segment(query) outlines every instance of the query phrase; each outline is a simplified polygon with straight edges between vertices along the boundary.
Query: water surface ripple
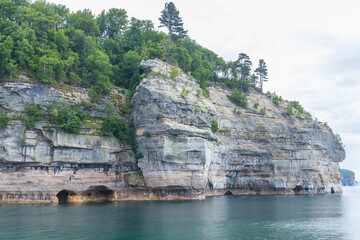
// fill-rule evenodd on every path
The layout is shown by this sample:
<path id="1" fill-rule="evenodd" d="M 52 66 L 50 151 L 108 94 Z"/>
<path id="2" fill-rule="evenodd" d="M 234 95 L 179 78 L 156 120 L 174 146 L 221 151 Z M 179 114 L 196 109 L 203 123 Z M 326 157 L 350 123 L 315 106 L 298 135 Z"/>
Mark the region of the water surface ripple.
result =
<path id="1" fill-rule="evenodd" d="M 92 203 L 76 204 L 0 204 L 0 239 L 198 239 L 316 239 L 360 239 L 360 187 L 345 187 L 342 195 L 266 196 L 229 196 L 211 197 L 204 201 L 157 201 Z"/>

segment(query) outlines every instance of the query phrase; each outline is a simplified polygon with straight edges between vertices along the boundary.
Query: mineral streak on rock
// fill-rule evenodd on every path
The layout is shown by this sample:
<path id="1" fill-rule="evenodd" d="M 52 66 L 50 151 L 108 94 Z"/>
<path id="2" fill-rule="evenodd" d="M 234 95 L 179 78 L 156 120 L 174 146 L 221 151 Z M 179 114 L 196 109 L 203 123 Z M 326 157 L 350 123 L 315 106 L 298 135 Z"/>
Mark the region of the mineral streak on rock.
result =
<path id="1" fill-rule="evenodd" d="M 0 109 L 6 109 L 12 117 L 6 129 L 0 131 L 0 202 L 74 202 L 120 200 L 150 200 L 203 199 L 207 196 L 228 194 L 296 194 L 341 192 L 339 164 L 345 157 L 345 152 L 336 145 L 331 129 L 312 121 L 286 115 L 282 106 L 277 106 L 272 103 L 271 99 L 252 88 L 248 94 L 249 108 L 239 108 L 229 101 L 229 91 L 216 86 L 209 86 L 209 98 L 204 97 L 196 81 L 187 74 L 182 73 L 175 79 L 165 78 L 165 64 L 158 60 L 149 60 L 142 63 L 147 76 L 138 87 L 132 101 L 132 115 L 135 124 L 139 150 L 145 157 L 136 161 L 130 147 L 120 143 L 116 138 L 97 136 L 86 134 L 68 134 L 60 132 L 52 123 L 40 121 L 34 127 L 26 129 L 24 121 L 16 117 L 23 112 L 27 105 L 37 104 L 46 107 L 51 103 L 63 100 L 73 104 L 88 100 L 86 88 L 74 87 L 67 91 L 43 85 L 18 82 L 4 82 L 0 84 Z M 88 115 L 100 117 L 105 116 L 105 103 L 111 99 L 107 96 L 97 101 L 93 108 L 83 108 Z M 259 102 L 259 109 L 265 106 L 267 110 L 265 115 L 250 106 Z M 124 98 L 120 94 L 120 89 L 113 89 L 112 93 L 117 101 Z M 218 122 L 219 131 L 213 133 L 211 129 L 211 120 Z"/>

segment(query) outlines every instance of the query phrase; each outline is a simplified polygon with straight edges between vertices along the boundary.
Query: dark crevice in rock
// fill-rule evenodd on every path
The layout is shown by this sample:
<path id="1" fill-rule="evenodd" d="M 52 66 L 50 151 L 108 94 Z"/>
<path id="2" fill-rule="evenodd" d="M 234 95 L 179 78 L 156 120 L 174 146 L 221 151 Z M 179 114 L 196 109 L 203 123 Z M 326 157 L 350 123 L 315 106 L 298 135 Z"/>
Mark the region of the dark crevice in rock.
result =
<path id="1" fill-rule="evenodd" d="M 58 198 L 58 202 L 60 203 L 64 203 L 69 202 L 69 199 L 70 201 L 71 197 L 73 197 L 77 195 L 74 191 L 67 190 L 63 190 L 59 192 L 56 196 Z"/>

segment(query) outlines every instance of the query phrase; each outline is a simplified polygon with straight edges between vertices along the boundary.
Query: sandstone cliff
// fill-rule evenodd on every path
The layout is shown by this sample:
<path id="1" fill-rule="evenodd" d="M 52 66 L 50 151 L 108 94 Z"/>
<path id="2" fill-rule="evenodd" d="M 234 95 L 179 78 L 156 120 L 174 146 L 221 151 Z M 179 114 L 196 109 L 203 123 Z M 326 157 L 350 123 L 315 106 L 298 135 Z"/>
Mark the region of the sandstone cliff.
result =
<path id="1" fill-rule="evenodd" d="M 27 105 L 37 104 L 47 108 L 51 103 L 63 100 L 73 105 L 88 101 L 87 90 L 79 87 L 55 87 L 23 82 L 0 82 L 0 109 L 9 111 L 12 119 L 4 130 L 0 130 L 0 201 L 17 202 L 112 200 L 187 199 L 202 199 L 210 195 L 235 194 L 292 194 L 341 192 L 339 164 L 345 157 L 345 153 L 336 143 L 331 129 L 313 120 L 286 115 L 284 108 L 289 102 L 284 102 L 278 106 L 273 103 L 270 98 L 254 89 L 248 93 L 249 107 L 241 108 L 234 105 L 229 99 L 229 91 L 215 85 L 209 87 L 209 97 L 204 97 L 201 90 L 195 80 L 183 73 L 174 79 L 164 77 L 165 66 L 163 62 L 156 60 L 149 60 L 142 63 L 147 76 L 138 87 L 132 101 L 132 115 L 135 124 L 139 149 L 144 157 L 136 160 L 130 146 L 125 145 L 113 137 L 97 136 L 95 126 L 84 126 L 80 134 L 70 134 L 62 132 L 57 126 L 44 120 L 36 122 L 34 127 L 26 128 L 21 115 Z M 79 105 L 91 116 L 100 118 L 105 116 L 105 102 L 114 101 L 120 106 L 124 103 L 122 89 L 113 89 L 111 94 L 100 99 L 91 108 Z M 214 133 L 211 129 L 211 122 L 218 122 L 219 130 Z M 257 110 L 266 106 L 265 114 Z M 258 109 L 252 107 L 254 103 L 259 103 Z"/>
<path id="2" fill-rule="evenodd" d="M 199 86 L 192 78 L 182 72 L 176 79 L 164 78 L 164 63 L 152 59 L 143 63 L 149 77 L 141 82 L 132 100 L 133 115 L 137 131 L 139 148 L 144 156 L 138 164 L 142 170 L 147 186 L 168 189 L 186 189 L 191 197 L 200 197 L 205 195 L 230 194 L 277 194 L 341 192 L 339 164 L 345 157 L 345 152 L 334 142 L 334 135 L 330 128 L 313 120 L 287 115 L 284 109 L 290 103 L 285 101 L 277 107 L 270 98 L 252 88 L 248 96 L 249 108 L 239 108 L 229 100 L 229 91 L 216 86 L 209 87 L 209 98 L 202 96 Z M 211 129 L 211 121 L 219 123 L 219 131 L 213 133 Z M 266 107 L 265 113 L 253 108 L 254 103 L 259 103 L 258 109 Z"/>

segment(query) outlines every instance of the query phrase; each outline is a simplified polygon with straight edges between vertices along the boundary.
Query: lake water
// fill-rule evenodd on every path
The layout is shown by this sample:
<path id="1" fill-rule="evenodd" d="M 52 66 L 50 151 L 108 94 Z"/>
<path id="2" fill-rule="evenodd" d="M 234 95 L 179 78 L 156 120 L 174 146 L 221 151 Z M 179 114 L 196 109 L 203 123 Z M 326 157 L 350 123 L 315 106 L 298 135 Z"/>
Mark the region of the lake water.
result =
<path id="1" fill-rule="evenodd" d="M 211 197 L 203 201 L 161 201 L 117 202 L 73 204 L 0 204 L 0 239 L 197 239 L 319 239 L 360 239 L 360 187 L 345 187 L 343 195 L 252 196 L 229 196 Z"/>

